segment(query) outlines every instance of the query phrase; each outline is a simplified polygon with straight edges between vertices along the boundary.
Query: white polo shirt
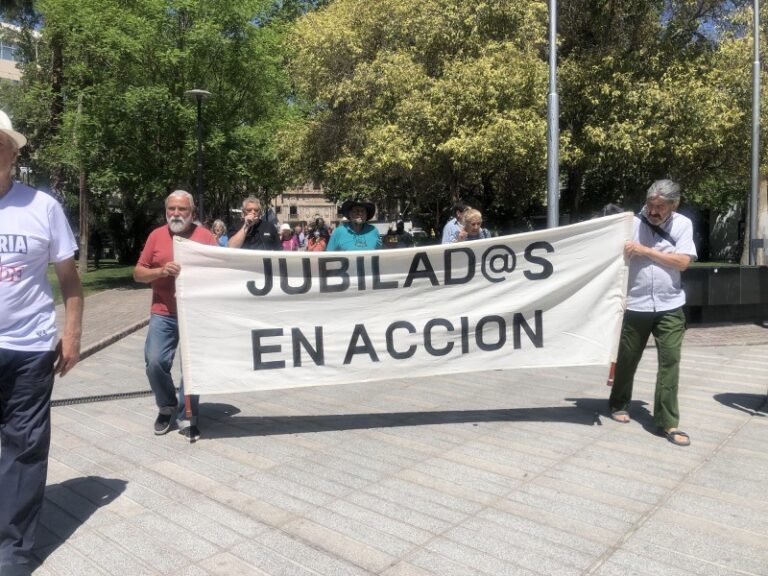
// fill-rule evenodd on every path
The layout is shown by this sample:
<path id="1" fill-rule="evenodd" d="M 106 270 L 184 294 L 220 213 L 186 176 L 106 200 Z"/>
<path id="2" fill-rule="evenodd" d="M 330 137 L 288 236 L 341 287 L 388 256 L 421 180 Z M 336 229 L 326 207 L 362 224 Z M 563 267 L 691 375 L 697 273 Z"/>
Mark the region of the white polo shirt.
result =
<path id="1" fill-rule="evenodd" d="M 677 309 L 685 304 L 685 295 L 681 283 L 681 272 L 673 268 L 661 265 L 647 257 L 635 256 L 629 261 L 629 276 L 627 300 L 627 309 L 632 311 L 659 312 Z M 633 240 L 643 245 L 665 253 L 687 254 L 694 260 L 698 257 L 693 240 L 692 221 L 679 213 L 673 212 L 668 220 L 660 226 L 675 242 L 675 245 L 660 236 L 636 215 L 634 221 Z"/>

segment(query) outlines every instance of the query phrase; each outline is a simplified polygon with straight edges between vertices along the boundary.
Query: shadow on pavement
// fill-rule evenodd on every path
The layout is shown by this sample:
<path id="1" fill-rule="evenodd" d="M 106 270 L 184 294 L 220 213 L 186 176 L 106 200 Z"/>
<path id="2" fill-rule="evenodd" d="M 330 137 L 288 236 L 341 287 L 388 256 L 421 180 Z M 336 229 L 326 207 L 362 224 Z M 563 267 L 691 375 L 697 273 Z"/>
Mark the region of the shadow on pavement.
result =
<path id="1" fill-rule="evenodd" d="M 609 420 L 611 419 L 608 401 L 609 392 L 607 392 L 605 398 L 567 398 L 564 400 L 574 402 L 576 407 L 592 414 L 595 425 L 602 425 L 600 418 L 601 416 Z M 628 410 L 631 420 L 636 422 L 642 425 L 644 429 L 652 431 L 656 429 L 652 416 L 645 401 L 635 400 L 630 402 Z"/>
<path id="2" fill-rule="evenodd" d="M 33 555 L 36 560 L 35 567 L 44 562 L 46 558 L 65 542 L 100 508 L 111 503 L 124 492 L 127 484 L 125 480 L 105 478 L 93 476 L 72 479 L 46 487 L 45 498 L 38 527 Z"/>
<path id="3" fill-rule="evenodd" d="M 764 394 L 732 393 L 724 393 L 714 395 L 714 399 L 726 406 L 746 413 L 751 415 L 762 416 L 768 416 L 768 396 Z"/>
<path id="4" fill-rule="evenodd" d="M 576 406 L 565 406 L 526 408 L 435 411 L 294 416 L 230 417 L 240 410 L 228 405 L 217 405 L 228 409 L 211 410 L 209 405 L 201 404 L 201 426 L 205 439 L 257 436 L 282 435 L 301 433 L 324 432 L 363 429 L 450 424 L 496 422 L 502 421 L 515 422 L 531 421 L 540 422 L 559 422 L 590 426 L 600 424 L 597 412 L 584 407 L 585 402 L 590 408 L 592 399 L 567 399 L 576 402 Z M 600 403 L 605 408 L 605 401 Z"/>

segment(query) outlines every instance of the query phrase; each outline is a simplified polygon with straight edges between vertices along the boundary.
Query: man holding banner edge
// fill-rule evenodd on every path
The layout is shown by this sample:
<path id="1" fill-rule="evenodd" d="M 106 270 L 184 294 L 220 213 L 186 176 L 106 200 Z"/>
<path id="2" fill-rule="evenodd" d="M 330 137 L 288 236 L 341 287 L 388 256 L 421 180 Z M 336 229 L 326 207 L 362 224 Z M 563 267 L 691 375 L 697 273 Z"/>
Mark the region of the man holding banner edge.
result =
<path id="1" fill-rule="evenodd" d="M 165 205 L 167 224 L 157 228 L 150 233 L 134 270 L 134 281 L 151 284 L 153 294 L 151 314 L 145 347 L 146 373 L 158 407 L 158 415 L 154 424 L 155 435 L 163 435 L 170 431 L 174 423 L 174 415 L 180 424 L 185 418 L 185 401 L 183 379 L 179 386 L 178 401 L 171 371 L 179 338 L 176 298 L 176 279 L 181 271 L 181 265 L 173 259 L 173 238 L 178 235 L 206 245 L 219 246 L 216 238 L 210 231 L 193 223 L 195 208 L 193 196 L 184 190 L 176 190 L 166 198 Z M 189 425 L 179 431 L 192 440 L 199 438 L 199 430 L 197 426 L 198 396 L 190 395 L 192 418 Z"/>
<path id="2" fill-rule="evenodd" d="M 625 244 L 625 256 L 629 261 L 629 282 L 627 296 L 627 306 L 622 327 L 614 382 L 609 401 L 612 419 L 622 423 L 630 422 L 628 410 L 631 401 L 634 376 L 650 334 L 654 335 L 659 359 L 653 413 L 655 422 L 661 434 L 678 447 L 690 445 L 689 435 L 679 430 L 678 384 L 681 349 L 686 323 L 682 308 L 685 302 L 685 294 L 681 285 L 681 274 L 697 256 L 693 238 L 691 221 L 675 211 L 680 203 L 680 185 L 670 180 L 658 180 L 648 189 L 645 206 L 634 219 L 633 240 Z"/>

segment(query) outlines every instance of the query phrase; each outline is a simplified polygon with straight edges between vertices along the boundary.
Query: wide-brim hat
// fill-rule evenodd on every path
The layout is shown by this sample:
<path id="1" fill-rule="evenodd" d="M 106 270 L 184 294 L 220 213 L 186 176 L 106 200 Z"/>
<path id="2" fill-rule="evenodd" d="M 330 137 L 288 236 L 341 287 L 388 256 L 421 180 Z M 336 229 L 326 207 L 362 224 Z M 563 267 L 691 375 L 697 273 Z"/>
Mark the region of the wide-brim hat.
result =
<path id="1" fill-rule="evenodd" d="M 24 147 L 27 143 L 26 137 L 13 129 L 11 120 L 6 113 L 0 110 L 0 131 L 6 134 L 14 140 L 18 148 Z"/>
<path id="2" fill-rule="evenodd" d="M 373 203 L 365 200 L 357 199 L 347 199 L 342 205 L 340 211 L 345 217 L 349 219 L 349 213 L 351 209 L 357 206 L 361 206 L 365 208 L 367 216 L 366 221 L 372 220 L 376 209 Z"/>

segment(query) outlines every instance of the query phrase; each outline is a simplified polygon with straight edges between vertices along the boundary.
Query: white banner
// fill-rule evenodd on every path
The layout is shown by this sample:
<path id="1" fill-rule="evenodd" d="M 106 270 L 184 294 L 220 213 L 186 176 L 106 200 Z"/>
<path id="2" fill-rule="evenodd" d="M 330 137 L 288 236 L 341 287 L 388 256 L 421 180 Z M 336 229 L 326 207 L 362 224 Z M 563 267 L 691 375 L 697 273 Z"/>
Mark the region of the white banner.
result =
<path id="1" fill-rule="evenodd" d="M 537 232 L 452 244 L 417 248 L 356 252 L 265 252 L 207 246 L 177 238 L 173 250 L 182 270 L 176 282 L 183 372 L 187 393 L 211 394 L 324 385 L 501 369 L 609 364 L 615 356 L 626 291 L 626 269 L 623 258 L 624 243 L 630 236 L 633 216 L 628 213 Z"/>

